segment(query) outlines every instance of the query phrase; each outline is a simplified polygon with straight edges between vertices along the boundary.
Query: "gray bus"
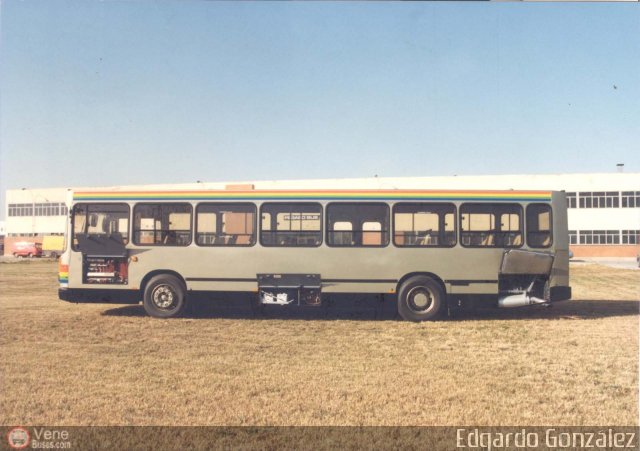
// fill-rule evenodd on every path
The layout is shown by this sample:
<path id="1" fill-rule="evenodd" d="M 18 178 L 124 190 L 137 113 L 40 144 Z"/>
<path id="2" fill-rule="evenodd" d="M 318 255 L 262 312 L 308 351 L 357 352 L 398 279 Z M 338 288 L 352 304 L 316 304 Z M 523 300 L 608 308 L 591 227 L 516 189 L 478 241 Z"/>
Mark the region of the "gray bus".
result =
<path id="1" fill-rule="evenodd" d="M 60 299 L 75 302 L 142 303 L 149 316 L 165 318 L 179 316 L 192 295 L 208 292 L 247 292 L 258 305 L 278 305 L 284 307 L 319 306 L 327 295 L 339 293 L 378 293 L 397 300 L 399 316 L 410 321 L 435 320 L 452 308 L 479 302 L 504 308 L 543 304 L 570 299 L 566 193 L 557 191 L 382 190 L 247 190 L 149 191 L 88 191 L 72 193 L 65 251 L 60 260 Z"/>

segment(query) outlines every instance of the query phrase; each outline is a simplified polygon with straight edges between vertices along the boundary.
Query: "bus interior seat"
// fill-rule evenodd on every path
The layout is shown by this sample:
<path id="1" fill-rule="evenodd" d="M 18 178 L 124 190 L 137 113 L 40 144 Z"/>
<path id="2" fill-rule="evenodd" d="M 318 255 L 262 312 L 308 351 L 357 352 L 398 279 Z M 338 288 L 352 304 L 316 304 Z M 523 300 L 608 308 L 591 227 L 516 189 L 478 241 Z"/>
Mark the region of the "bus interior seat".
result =
<path id="1" fill-rule="evenodd" d="M 168 245 L 176 244 L 176 239 L 175 232 L 169 231 L 165 234 L 163 241 L 162 240 L 163 244 Z"/>
<path id="2" fill-rule="evenodd" d="M 251 240 L 249 239 L 251 238 L 250 235 L 246 234 L 242 234 L 244 235 L 236 235 L 236 243 L 234 244 L 241 245 L 246 245 L 250 244 Z"/>
<path id="3" fill-rule="evenodd" d="M 494 246 L 495 242 L 495 238 L 493 233 L 490 233 L 486 235 L 480 244 L 482 246 L 488 246 L 486 247 Z"/>
<path id="4" fill-rule="evenodd" d="M 364 231 L 362 234 L 362 245 L 372 245 L 374 246 L 382 244 L 382 231 Z"/>
<path id="5" fill-rule="evenodd" d="M 382 224 L 379 222 L 371 221 L 367 221 L 362 224 L 362 245 L 367 246 L 377 246 L 382 245 Z"/>

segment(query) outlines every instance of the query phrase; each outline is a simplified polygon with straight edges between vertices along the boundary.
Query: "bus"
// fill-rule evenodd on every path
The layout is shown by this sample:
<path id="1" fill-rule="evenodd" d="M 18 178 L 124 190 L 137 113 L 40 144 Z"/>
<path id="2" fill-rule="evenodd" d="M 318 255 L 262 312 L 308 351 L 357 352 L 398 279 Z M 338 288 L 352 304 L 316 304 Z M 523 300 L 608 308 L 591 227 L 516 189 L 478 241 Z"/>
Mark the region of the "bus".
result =
<path id="1" fill-rule="evenodd" d="M 163 318 L 180 316 L 191 296 L 218 292 L 245 292 L 258 305 L 277 305 L 283 307 L 317 307 L 332 294 L 377 293 L 397 302 L 397 311 L 404 320 L 419 321 L 439 319 L 452 309 L 481 304 L 504 308 L 543 305 L 570 299 L 566 194 L 561 191 L 493 191 L 401 189 L 269 189 L 228 189 L 122 191 L 118 190 L 71 192 L 66 246 L 59 265 L 59 299 L 73 302 L 142 303 L 149 316 Z"/>

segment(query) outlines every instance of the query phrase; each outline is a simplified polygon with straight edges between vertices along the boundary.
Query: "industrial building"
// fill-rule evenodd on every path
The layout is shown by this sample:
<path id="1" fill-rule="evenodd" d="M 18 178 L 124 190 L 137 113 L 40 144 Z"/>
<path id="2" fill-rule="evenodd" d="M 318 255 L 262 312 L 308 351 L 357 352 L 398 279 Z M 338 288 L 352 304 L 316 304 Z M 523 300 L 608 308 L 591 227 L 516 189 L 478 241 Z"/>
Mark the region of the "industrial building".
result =
<path id="1" fill-rule="evenodd" d="M 406 189 L 466 189 L 563 190 L 567 192 L 569 229 L 571 249 L 575 257 L 637 257 L 640 241 L 640 173 L 608 173 L 533 175 L 496 175 L 474 176 L 419 177 L 348 179 L 327 179 L 319 180 L 232 182 L 236 186 L 248 186 L 257 189 L 327 189 L 331 188 Z M 41 243 L 45 236 L 63 235 L 68 209 L 66 203 L 68 190 L 106 189 L 103 187 L 76 187 L 78 188 L 12 189 L 6 191 L 4 255 L 11 255 L 12 242 L 28 240 Z M 229 183 L 197 183 L 184 184 L 123 186 L 110 188 L 116 190 L 175 189 L 187 190 L 208 189 L 225 189 Z"/>

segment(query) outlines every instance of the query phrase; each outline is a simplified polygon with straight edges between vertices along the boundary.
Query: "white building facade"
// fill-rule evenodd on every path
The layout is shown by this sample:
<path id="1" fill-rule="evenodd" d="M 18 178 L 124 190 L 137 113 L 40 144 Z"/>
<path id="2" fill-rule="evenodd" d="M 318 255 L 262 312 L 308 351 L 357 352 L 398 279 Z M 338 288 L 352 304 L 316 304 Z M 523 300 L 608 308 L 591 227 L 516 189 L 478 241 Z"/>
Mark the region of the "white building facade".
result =
<path id="1" fill-rule="evenodd" d="M 468 189 L 563 190 L 567 192 L 568 202 L 568 216 L 571 248 L 576 257 L 636 257 L 640 242 L 640 173 L 592 173 L 586 174 L 513 175 L 384 178 L 237 182 L 231 183 L 236 187 L 252 187 L 256 189 L 361 189 Z M 69 208 L 66 203 L 68 188 L 49 188 L 45 189 L 22 189 L 6 190 L 5 225 L 6 229 L 5 254 L 10 254 L 11 242 L 29 239 L 40 243 L 45 235 L 63 235 Z M 113 187 L 114 190 L 223 189 L 232 186 L 227 183 L 191 183 L 176 185 L 146 185 Z M 88 188 L 77 188 L 79 190 L 104 189 L 98 187 Z"/>

